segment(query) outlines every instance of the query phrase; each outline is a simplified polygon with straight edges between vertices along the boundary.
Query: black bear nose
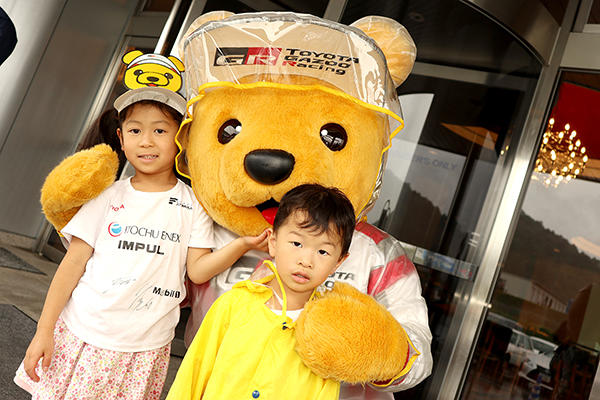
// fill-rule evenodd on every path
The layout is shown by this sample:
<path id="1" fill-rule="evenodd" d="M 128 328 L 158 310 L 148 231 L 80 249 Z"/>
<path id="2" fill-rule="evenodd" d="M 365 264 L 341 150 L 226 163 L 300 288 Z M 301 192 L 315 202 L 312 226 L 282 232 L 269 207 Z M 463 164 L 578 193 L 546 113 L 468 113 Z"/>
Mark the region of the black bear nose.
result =
<path id="1" fill-rule="evenodd" d="M 152 77 L 147 77 L 147 80 L 153 82 L 155 82 L 159 80 L 157 77 L 154 77 L 150 76 Z"/>
<path id="2" fill-rule="evenodd" d="M 251 178 L 260 183 L 269 185 L 273 185 L 283 181 L 289 177 L 293 170 L 295 162 L 294 156 L 282 150 L 274 149 L 262 149 L 252 151 L 245 156 L 244 163 L 245 171 Z"/>

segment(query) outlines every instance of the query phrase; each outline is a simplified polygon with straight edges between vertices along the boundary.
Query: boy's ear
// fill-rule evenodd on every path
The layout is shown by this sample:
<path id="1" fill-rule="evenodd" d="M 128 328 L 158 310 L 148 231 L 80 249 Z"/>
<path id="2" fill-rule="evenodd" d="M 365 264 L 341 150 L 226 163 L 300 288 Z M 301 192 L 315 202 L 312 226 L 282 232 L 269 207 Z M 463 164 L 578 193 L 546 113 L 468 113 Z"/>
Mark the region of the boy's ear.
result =
<path id="1" fill-rule="evenodd" d="M 332 273 L 348 258 L 349 254 L 349 253 L 344 254 L 346 255 L 341 256 L 336 265 L 332 272 Z"/>
<path id="2" fill-rule="evenodd" d="M 272 228 L 268 228 L 267 231 L 268 235 L 268 239 L 267 239 L 269 255 L 273 258 L 275 257 L 275 240 L 276 242 L 275 234 Z"/>

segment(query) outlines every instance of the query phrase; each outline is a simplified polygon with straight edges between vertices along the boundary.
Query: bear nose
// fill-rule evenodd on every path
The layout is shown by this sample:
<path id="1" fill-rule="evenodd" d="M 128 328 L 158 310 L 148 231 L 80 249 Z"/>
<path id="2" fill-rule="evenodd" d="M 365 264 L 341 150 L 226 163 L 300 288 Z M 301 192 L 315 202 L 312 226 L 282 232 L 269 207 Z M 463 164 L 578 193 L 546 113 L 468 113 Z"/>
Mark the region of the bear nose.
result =
<path id="1" fill-rule="evenodd" d="M 283 181 L 290 176 L 294 167 L 295 161 L 293 156 L 285 151 L 277 149 L 262 149 L 252 151 L 245 156 L 244 163 L 245 171 L 251 178 L 260 183 L 269 185 L 273 185 Z"/>
<path id="2" fill-rule="evenodd" d="M 153 77 L 151 76 L 146 78 L 148 79 L 146 80 L 153 82 L 155 82 L 159 80 L 157 77 Z"/>

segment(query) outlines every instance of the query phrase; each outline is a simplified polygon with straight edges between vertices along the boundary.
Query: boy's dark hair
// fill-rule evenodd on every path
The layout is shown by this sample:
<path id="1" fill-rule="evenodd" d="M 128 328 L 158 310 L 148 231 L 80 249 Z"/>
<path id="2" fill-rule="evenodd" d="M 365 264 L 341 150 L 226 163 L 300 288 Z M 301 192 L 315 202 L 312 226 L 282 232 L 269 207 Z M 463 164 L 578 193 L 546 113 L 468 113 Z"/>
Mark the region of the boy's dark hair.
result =
<path id="1" fill-rule="evenodd" d="M 338 188 L 327 188 L 318 184 L 303 184 L 292 189 L 283 196 L 273 223 L 275 233 L 289 216 L 298 211 L 304 212 L 306 216 L 305 221 L 299 227 L 306 228 L 314 227 L 319 232 L 329 232 L 332 227 L 340 238 L 342 245 L 341 257 L 347 254 L 355 227 L 355 216 L 353 206 L 346 196 Z"/>

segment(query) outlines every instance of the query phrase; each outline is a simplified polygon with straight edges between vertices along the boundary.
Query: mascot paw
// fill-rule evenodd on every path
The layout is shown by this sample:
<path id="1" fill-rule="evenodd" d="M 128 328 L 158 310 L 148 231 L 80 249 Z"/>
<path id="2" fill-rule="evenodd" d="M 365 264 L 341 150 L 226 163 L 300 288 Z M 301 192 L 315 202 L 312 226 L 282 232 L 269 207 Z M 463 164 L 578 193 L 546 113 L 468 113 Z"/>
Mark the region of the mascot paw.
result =
<path id="1" fill-rule="evenodd" d="M 397 378 L 407 372 L 408 356 L 416 351 L 411 351 L 410 342 L 403 328 L 384 307 L 380 305 L 371 297 L 360 292 L 348 284 L 336 283 L 332 291 L 326 293 L 321 297 L 308 303 L 298 319 L 296 326 L 297 351 L 304 362 L 313 372 L 324 378 L 353 383 L 382 382 Z"/>
<path id="2" fill-rule="evenodd" d="M 100 144 L 89 149 L 78 152 L 67 158 L 51 171 L 45 181 L 41 191 L 41 200 L 43 212 L 50 223 L 59 231 L 63 228 L 83 204 L 97 196 L 114 182 L 119 164 L 118 157 L 107 144 Z"/>

